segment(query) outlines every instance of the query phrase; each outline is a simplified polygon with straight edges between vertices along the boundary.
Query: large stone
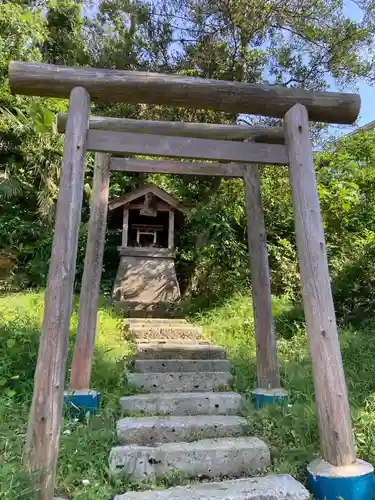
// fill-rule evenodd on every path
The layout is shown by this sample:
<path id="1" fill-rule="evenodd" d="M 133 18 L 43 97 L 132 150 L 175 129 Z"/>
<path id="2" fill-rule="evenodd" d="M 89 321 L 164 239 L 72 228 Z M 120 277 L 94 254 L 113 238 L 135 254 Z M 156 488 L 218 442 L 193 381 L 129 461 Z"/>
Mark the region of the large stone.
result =
<path id="1" fill-rule="evenodd" d="M 143 373 L 156 373 L 179 372 L 230 372 L 230 362 L 227 360 L 193 360 L 171 359 L 169 360 L 136 360 L 134 364 L 134 372 Z"/>
<path id="2" fill-rule="evenodd" d="M 161 491 L 155 490 L 136 492 L 129 492 L 125 494 L 114 497 L 114 500 L 308 500 L 310 495 L 306 488 L 289 475 L 282 475 L 278 476 L 271 476 L 241 479 L 184 486 L 180 486 Z"/>
<path id="3" fill-rule="evenodd" d="M 236 416 L 201 416 L 145 417 L 139 418 L 133 417 L 123 418 L 116 423 L 118 443 L 126 444 L 153 445 L 163 443 L 185 441 L 195 441 L 205 438 L 214 438 L 233 437 L 240 436 L 247 424 L 246 419 Z"/>
<path id="4" fill-rule="evenodd" d="M 148 303 L 154 304 L 160 302 L 172 302 L 178 300 L 180 296 L 180 292 L 175 269 L 175 263 L 173 258 L 155 256 L 155 257 L 124 255 L 121 258 L 115 281 L 113 292 L 113 296 L 114 300 L 147 304 Z"/>
<path id="5" fill-rule="evenodd" d="M 226 359 L 226 353 L 222 348 L 214 346 L 202 344 L 160 343 L 141 343 L 137 345 L 136 359 Z"/>
<path id="6" fill-rule="evenodd" d="M 148 392 L 200 392 L 220 389 L 226 387 L 230 382 L 233 376 L 228 372 L 173 372 L 169 373 L 129 373 L 127 376 L 128 382 L 140 390 Z"/>
<path id="7" fill-rule="evenodd" d="M 155 393 L 130 396 L 120 398 L 120 403 L 122 410 L 131 413 L 137 413 L 153 415 L 221 415 L 234 414 L 238 413 L 241 408 L 243 400 L 240 394 L 233 392 L 213 392 L 191 393 Z"/>
<path id="8" fill-rule="evenodd" d="M 202 476 L 212 478 L 224 476 L 231 477 L 237 477 L 257 471 L 263 471 L 270 463 L 270 453 L 266 444 L 256 437 L 239 437 L 237 438 L 208 439 L 187 443 L 168 443 L 153 447 L 130 445 L 112 448 L 109 459 L 110 471 L 114 474 L 124 474 L 132 480 L 138 480 L 155 477 L 161 477 L 169 473 L 176 472 L 186 477 L 197 477 Z"/>

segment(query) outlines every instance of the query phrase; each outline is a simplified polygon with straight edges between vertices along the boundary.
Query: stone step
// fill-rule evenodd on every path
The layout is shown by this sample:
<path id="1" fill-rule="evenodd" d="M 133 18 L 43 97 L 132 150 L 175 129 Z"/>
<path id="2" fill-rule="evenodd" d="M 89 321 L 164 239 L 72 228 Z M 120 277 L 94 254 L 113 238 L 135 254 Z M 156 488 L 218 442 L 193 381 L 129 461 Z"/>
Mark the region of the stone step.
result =
<path id="1" fill-rule="evenodd" d="M 200 439 L 205 439 L 229 437 L 237 437 L 244 433 L 247 423 L 246 419 L 238 416 L 206 416 L 200 415 L 198 416 L 144 417 L 139 418 L 135 417 L 131 417 L 120 419 L 117 423 L 116 427 L 118 442 L 122 444 L 154 445 L 163 443 L 189 441 L 196 441 Z"/>
<path id="2" fill-rule="evenodd" d="M 138 343 L 137 346 L 136 359 L 226 359 L 226 352 L 221 348 L 207 344 L 183 343 Z"/>
<path id="3" fill-rule="evenodd" d="M 133 325 L 128 328 L 130 335 L 134 340 L 151 341 L 160 340 L 169 341 L 179 341 L 177 340 L 195 342 L 202 339 L 202 330 L 201 328 L 188 325 L 173 326 L 165 325 L 158 325 L 160 326 L 153 325 L 139 326 Z"/>
<path id="4" fill-rule="evenodd" d="M 310 494 L 304 486 L 289 475 L 277 475 L 261 477 L 247 478 L 218 482 L 214 482 L 184 486 L 179 486 L 164 490 L 154 490 L 133 492 L 129 492 L 122 495 L 115 496 L 113 500 L 309 500 Z"/>
<path id="5" fill-rule="evenodd" d="M 173 359 L 167 360 L 135 360 L 133 369 L 136 373 L 156 373 L 179 372 L 223 372 L 230 371 L 230 362 L 227 360 L 195 360 Z"/>
<path id="6" fill-rule="evenodd" d="M 127 376 L 128 382 L 140 390 L 148 392 L 200 392 L 218 390 L 227 387 L 233 376 L 228 372 L 175 372 L 169 373 L 129 373 Z"/>
<path id="7" fill-rule="evenodd" d="M 190 325 L 185 319 L 163 318 L 126 318 L 124 321 L 124 325 L 129 327 L 136 326 L 163 326 L 161 325 L 175 326 Z"/>
<path id="8" fill-rule="evenodd" d="M 156 393 L 128 396 L 120 398 L 120 403 L 122 410 L 131 413 L 137 413 L 153 415 L 221 415 L 236 414 L 240 411 L 243 402 L 241 394 L 233 392 L 211 392 L 191 393 L 187 392 L 185 393 Z"/>
<path id="9" fill-rule="evenodd" d="M 257 471 L 263 471 L 270 463 L 270 453 L 266 444 L 258 438 L 252 437 L 239 437 L 235 438 L 208 439 L 192 442 L 167 443 L 154 447 L 150 447 L 134 445 L 120 446 L 112 448 L 109 458 L 109 469 L 114 474 L 126 475 L 131 480 L 138 480 L 162 476 L 175 472 L 189 478 L 196 477 L 218 478 L 223 476 L 230 477 L 237 477 Z"/>

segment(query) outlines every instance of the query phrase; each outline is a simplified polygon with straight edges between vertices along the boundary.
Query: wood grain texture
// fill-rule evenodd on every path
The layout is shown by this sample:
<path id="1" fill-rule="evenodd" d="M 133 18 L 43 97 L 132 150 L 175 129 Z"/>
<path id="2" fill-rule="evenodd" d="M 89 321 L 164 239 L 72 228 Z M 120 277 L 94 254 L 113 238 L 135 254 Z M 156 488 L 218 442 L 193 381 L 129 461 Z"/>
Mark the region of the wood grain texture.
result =
<path id="1" fill-rule="evenodd" d="M 205 139 L 171 137 L 156 135 L 141 134 L 95 130 L 90 130 L 88 134 L 88 150 L 116 153 L 139 154 L 153 156 L 176 157 L 180 158 L 214 160 L 254 163 L 287 164 L 287 152 L 285 146 L 276 144 L 244 143 Z"/>
<path id="2" fill-rule="evenodd" d="M 112 157 L 111 162 L 111 171 L 117 171 L 139 173 L 151 173 L 205 176 L 218 176 L 232 178 L 242 177 L 243 173 L 243 166 L 239 164 L 211 163 L 199 162 L 187 162 L 171 160 L 157 160 L 135 159 Z"/>
<path id="3" fill-rule="evenodd" d="M 155 197 L 155 198 L 182 212 L 185 212 L 187 208 L 175 197 L 160 187 L 151 182 L 149 182 L 140 186 L 132 191 L 113 200 L 109 204 L 109 209 L 110 211 L 125 205 L 133 207 L 133 202 L 139 201 L 139 198 L 143 197 L 151 192 Z M 141 204 L 142 209 L 144 204 Z"/>
<path id="4" fill-rule="evenodd" d="M 250 138 L 255 142 L 260 142 L 280 144 L 284 144 L 284 132 L 283 127 L 242 126 L 231 124 L 216 124 L 185 122 L 160 121 L 146 120 L 136 120 L 134 119 L 90 116 L 89 129 L 100 130 L 106 130 L 122 132 L 133 132 L 138 133 L 201 138 L 223 140 L 242 140 Z M 67 113 L 59 113 L 57 119 L 57 129 L 61 134 L 65 131 L 67 117 Z"/>
<path id="5" fill-rule="evenodd" d="M 289 152 L 289 175 L 291 187 L 295 221 L 296 239 L 299 257 L 302 291 L 310 351 L 312 362 L 316 405 L 319 425 L 322 457 L 331 464 L 339 466 L 352 464 L 356 458 L 347 391 L 342 361 L 331 288 L 324 235 L 316 182 L 309 129 L 307 111 L 302 105 L 295 105 L 284 117 L 285 136 Z"/>
<path id="6" fill-rule="evenodd" d="M 141 247 L 126 247 L 117 247 L 120 256 L 138 257 L 163 258 L 176 258 L 175 251 L 168 248 L 163 248 Z"/>
<path id="7" fill-rule="evenodd" d="M 243 179 L 245 196 L 248 234 L 248 241 L 252 286 L 252 297 L 256 343 L 257 378 L 258 388 L 269 389 L 280 388 L 280 372 L 277 352 L 275 330 L 272 309 L 272 305 L 267 244 L 262 201 L 261 197 L 259 169 L 257 165 L 244 166 L 244 174 Z"/>
<path id="8" fill-rule="evenodd" d="M 122 246 L 125 247 L 128 245 L 128 237 L 129 223 L 128 225 L 129 217 L 129 209 L 125 206 L 123 209 L 123 218 L 122 237 Z M 140 209 L 142 209 L 144 205 L 140 204 Z"/>
<path id="9" fill-rule="evenodd" d="M 67 97 L 74 86 L 82 86 L 86 88 L 94 100 L 120 102 L 168 105 L 199 109 L 213 109 L 226 112 L 281 117 L 296 103 L 301 103 L 308 109 L 309 119 L 330 123 L 353 123 L 358 116 L 360 108 L 360 97 L 356 94 L 325 92 L 309 92 L 304 90 L 271 85 L 264 85 L 206 79 L 157 73 L 104 69 L 61 66 L 13 61 L 9 64 L 9 78 L 11 90 L 15 93 L 48 97 Z"/>
<path id="10" fill-rule="evenodd" d="M 175 215 L 174 210 L 170 210 L 169 213 L 169 217 L 168 236 L 168 249 L 171 249 L 171 251 L 174 247 L 174 227 Z"/>
<path id="11" fill-rule="evenodd" d="M 164 202 L 162 201 L 156 201 L 153 205 L 156 209 L 158 211 L 169 212 L 170 210 L 170 206 Z M 129 205 L 130 210 L 142 210 L 144 207 L 144 203 L 132 203 Z"/>
<path id="12" fill-rule="evenodd" d="M 110 154 L 96 153 L 95 158 L 95 165 L 87 243 L 79 305 L 79 312 L 77 334 L 72 364 L 71 377 L 71 386 L 73 390 L 90 389 L 91 372 L 94 350 L 101 276 L 106 229 L 108 204 L 110 171 Z"/>
<path id="13" fill-rule="evenodd" d="M 26 465 L 32 471 L 41 471 L 40 484 L 44 490 L 36 493 L 37 500 L 52 500 L 57 456 L 58 455 L 68 344 L 74 280 L 75 275 L 77 247 L 83 194 L 87 130 L 90 110 L 90 96 L 84 88 L 74 88 L 71 93 L 67 129 L 65 137 L 58 198 L 56 210 L 55 226 L 48 279 L 45 295 L 44 312 L 40 343 L 34 383 L 34 387 L 25 452 Z"/>

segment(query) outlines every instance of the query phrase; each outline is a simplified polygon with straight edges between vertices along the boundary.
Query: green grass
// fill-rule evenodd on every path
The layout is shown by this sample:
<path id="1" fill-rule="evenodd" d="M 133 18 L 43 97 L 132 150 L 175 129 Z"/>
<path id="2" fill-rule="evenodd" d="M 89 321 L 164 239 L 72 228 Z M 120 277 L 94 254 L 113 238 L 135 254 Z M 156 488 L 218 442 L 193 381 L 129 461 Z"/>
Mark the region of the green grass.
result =
<path id="1" fill-rule="evenodd" d="M 92 380 L 92 387 L 101 391 L 103 400 L 100 415 L 87 422 L 80 423 L 68 418 L 64 419 L 62 431 L 56 491 L 62 495 L 86 500 L 107 498 L 126 487 L 121 481 L 115 481 L 110 478 L 107 468 L 109 450 L 115 443 L 115 422 L 119 416 L 119 397 L 130 393 L 131 389 L 126 385 L 123 358 L 131 352 L 131 346 L 123 339 L 121 322 L 112 309 L 104 303 L 100 306 Z M 27 475 L 22 469 L 21 459 L 29 407 L 32 392 L 33 380 L 43 308 L 43 293 L 21 293 L 0 297 L 0 389 L 1 393 L 0 414 L 0 498 L 6 500 L 28 500 L 33 498 Z M 72 324 L 69 351 L 69 360 L 71 358 L 77 321 L 77 308 L 75 304 Z M 89 479 L 90 486 L 82 485 L 82 479 Z"/>
<path id="2" fill-rule="evenodd" d="M 258 436 L 269 444 L 272 456 L 272 465 L 269 470 L 276 473 L 290 473 L 302 482 L 306 481 L 306 464 L 319 454 L 319 438 L 315 411 L 313 381 L 305 328 L 301 311 L 293 309 L 287 301 L 282 299 L 274 299 L 273 305 L 278 341 L 278 351 L 283 387 L 289 391 L 290 399 L 288 407 L 256 410 L 249 404 L 245 413 L 248 418 L 250 434 Z M 375 326 L 368 325 L 356 329 L 348 325 L 340 328 L 341 348 L 349 393 L 350 403 L 358 454 L 360 458 L 375 464 Z M 203 325 L 208 336 L 216 343 L 226 348 L 231 359 L 235 377 L 235 387 L 249 396 L 250 390 L 256 386 L 256 371 L 255 346 L 252 306 L 248 297 L 238 296 L 230 299 L 220 306 L 202 314 L 195 314 L 193 318 Z"/>
<path id="3" fill-rule="evenodd" d="M 109 449 L 115 444 L 115 422 L 119 416 L 119 397 L 132 392 L 125 382 L 123 358 L 131 352 L 131 346 L 123 338 L 121 322 L 109 305 L 103 302 L 100 308 L 93 373 L 92 387 L 102 392 L 103 400 L 100 415 L 86 422 L 78 422 L 65 417 L 63 424 L 56 487 L 56 493 L 70 498 L 86 500 L 107 499 L 130 488 L 146 488 L 145 484 L 129 484 L 126 478 L 111 479 L 107 466 Z M 28 500 L 33 498 L 29 479 L 22 467 L 22 451 L 31 395 L 43 307 L 43 294 L 32 292 L 0 296 L 0 498 L 6 500 Z M 273 302 L 278 336 L 278 346 L 283 386 L 290 391 L 290 406 L 283 408 L 275 408 L 256 411 L 249 403 L 244 411 L 249 423 L 248 432 L 267 441 L 272 451 L 272 464 L 268 472 L 290 473 L 300 480 L 305 481 L 305 466 L 319 451 L 319 439 L 314 407 L 312 377 L 305 332 L 300 312 L 293 309 L 286 300 L 277 299 Z M 375 354 L 374 329 L 371 325 L 356 329 L 347 326 L 340 331 L 343 358 L 348 384 L 358 455 L 369 462 L 375 463 Z M 251 304 L 248 297 L 238 296 L 198 313 L 196 304 L 189 304 L 192 320 L 203 325 L 206 335 L 229 352 L 235 376 L 235 388 L 249 396 L 251 389 L 255 387 L 255 345 Z M 162 487 L 184 482 L 180 475 L 172 475 L 161 482 Z M 75 304 L 69 350 L 71 357 L 77 320 L 77 309 Z M 90 480 L 88 486 L 81 484 L 84 479 Z"/>

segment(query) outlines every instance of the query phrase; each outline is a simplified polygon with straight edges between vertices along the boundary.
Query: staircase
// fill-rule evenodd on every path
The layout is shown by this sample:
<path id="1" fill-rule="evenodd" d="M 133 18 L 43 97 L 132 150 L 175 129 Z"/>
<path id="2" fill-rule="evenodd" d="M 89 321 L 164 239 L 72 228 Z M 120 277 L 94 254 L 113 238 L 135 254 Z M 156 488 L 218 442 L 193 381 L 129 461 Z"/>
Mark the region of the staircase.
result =
<path id="1" fill-rule="evenodd" d="M 224 350 L 203 341 L 201 330 L 182 320 L 146 319 L 127 319 L 126 326 L 130 336 L 136 341 L 137 350 L 133 364 L 133 372 L 128 375 L 129 382 L 139 389 L 140 394 L 121 398 L 120 403 L 123 412 L 129 416 L 118 420 L 116 428 L 118 445 L 111 450 L 109 460 L 110 469 L 113 475 L 123 474 L 133 481 L 160 478 L 166 475 L 177 474 L 196 481 L 188 486 L 161 491 L 131 492 L 118 496 L 113 500 L 191 499 L 270 500 L 304 500 L 310 498 L 307 490 L 290 476 L 275 476 L 248 478 L 243 477 L 263 471 L 270 465 L 270 452 L 268 447 L 260 438 L 247 436 L 247 420 L 239 415 L 243 400 L 240 394 L 229 390 L 231 380 L 230 365 Z M 216 479 L 223 481 L 199 483 L 200 480 L 212 481 Z"/>

